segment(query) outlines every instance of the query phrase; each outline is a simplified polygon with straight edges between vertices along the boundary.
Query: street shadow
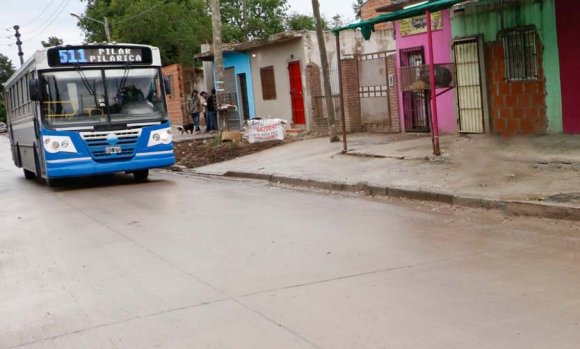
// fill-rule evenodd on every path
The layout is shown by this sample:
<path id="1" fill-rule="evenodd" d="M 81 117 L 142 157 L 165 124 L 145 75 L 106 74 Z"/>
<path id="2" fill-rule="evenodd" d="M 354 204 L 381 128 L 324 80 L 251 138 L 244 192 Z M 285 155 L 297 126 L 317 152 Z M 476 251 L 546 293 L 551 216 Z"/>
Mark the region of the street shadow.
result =
<path id="1" fill-rule="evenodd" d="M 49 186 L 42 180 L 33 181 L 39 186 L 54 192 L 64 192 L 90 189 L 103 188 L 122 187 L 133 186 L 137 187 L 142 186 L 153 186 L 157 188 L 160 186 L 171 186 L 175 185 L 175 182 L 164 179 L 156 179 L 136 180 L 132 174 L 109 174 L 107 175 L 103 175 L 83 177 L 69 178 L 53 180 Z"/>

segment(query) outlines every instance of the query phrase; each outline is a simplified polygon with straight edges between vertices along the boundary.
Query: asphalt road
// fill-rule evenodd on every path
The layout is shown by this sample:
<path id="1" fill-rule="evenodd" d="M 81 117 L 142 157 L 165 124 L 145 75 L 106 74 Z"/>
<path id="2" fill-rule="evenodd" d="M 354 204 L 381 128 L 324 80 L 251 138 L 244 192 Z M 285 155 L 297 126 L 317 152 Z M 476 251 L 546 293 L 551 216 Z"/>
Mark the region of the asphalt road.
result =
<path id="1" fill-rule="evenodd" d="M 158 172 L 146 183 L 135 184 L 129 175 L 75 181 L 54 189 L 26 179 L 11 161 L 6 138 L 0 136 L 0 348 L 448 348 L 577 348 L 580 341 L 580 230 L 577 223 L 503 217 L 501 213 L 398 201 L 376 200 L 274 187 L 258 182 L 205 178 Z"/>

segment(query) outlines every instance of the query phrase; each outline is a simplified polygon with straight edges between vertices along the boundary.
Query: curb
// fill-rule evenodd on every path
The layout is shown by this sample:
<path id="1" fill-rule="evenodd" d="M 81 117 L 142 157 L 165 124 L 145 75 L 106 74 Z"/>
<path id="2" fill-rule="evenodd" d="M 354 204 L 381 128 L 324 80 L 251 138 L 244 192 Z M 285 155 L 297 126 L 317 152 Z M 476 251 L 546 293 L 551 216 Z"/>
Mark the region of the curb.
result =
<path id="1" fill-rule="evenodd" d="M 383 197 L 402 198 L 413 200 L 436 202 L 466 207 L 475 208 L 495 209 L 509 215 L 580 221 L 580 207 L 573 207 L 560 204 L 540 202 L 532 202 L 513 200 L 503 200 L 479 197 L 461 196 L 452 194 L 392 187 L 375 186 L 364 183 L 351 184 L 336 182 L 323 181 L 276 175 L 235 171 L 228 171 L 221 176 L 246 179 L 261 180 L 273 183 L 278 183 L 300 187 L 321 189 L 338 192 L 363 193 L 369 196 Z"/>

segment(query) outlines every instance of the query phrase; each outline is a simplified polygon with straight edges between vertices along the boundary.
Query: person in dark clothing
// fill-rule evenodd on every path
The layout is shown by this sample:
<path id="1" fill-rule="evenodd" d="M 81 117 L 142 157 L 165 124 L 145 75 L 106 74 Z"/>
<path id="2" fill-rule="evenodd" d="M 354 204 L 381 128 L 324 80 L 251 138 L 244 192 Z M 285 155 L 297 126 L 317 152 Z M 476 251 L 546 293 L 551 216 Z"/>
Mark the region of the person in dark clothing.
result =
<path id="1" fill-rule="evenodd" d="M 217 118 L 217 109 L 216 90 L 214 89 L 213 88 L 210 94 L 207 98 L 207 110 L 209 122 L 207 129 L 207 132 L 216 131 L 218 131 Z"/>
<path id="2" fill-rule="evenodd" d="M 206 127 L 206 132 L 210 131 L 209 130 L 208 128 L 209 126 L 209 121 L 207 109 L 207 99 L 208 97 L 207 92 L 203 91 L 200 93 L 201 99 L 202 110 L 201 114 L 204 118 Z"/>

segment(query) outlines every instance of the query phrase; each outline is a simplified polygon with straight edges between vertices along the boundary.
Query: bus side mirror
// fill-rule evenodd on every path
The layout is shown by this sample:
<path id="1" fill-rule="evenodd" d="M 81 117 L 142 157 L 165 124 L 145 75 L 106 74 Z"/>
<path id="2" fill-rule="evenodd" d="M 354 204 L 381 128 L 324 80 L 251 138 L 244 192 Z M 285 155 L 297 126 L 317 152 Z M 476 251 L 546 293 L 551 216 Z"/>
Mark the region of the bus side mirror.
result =
<path id="1" fill-rule="evenodd" d="M 170 77 L 165 76 L 163 79 L 164 83 L 165 94 L 167 95 L 171 95 L 172 94 L 171 81 L 169 78 Z"/>
<path id="2" fill-rule="evenodd" d="M 38 79 L 33 79 L 29 80 L 29 87 L 30 99 L 33 101 L 39 101 L 42 99 L 41 94 L 40 84 Z"/>

